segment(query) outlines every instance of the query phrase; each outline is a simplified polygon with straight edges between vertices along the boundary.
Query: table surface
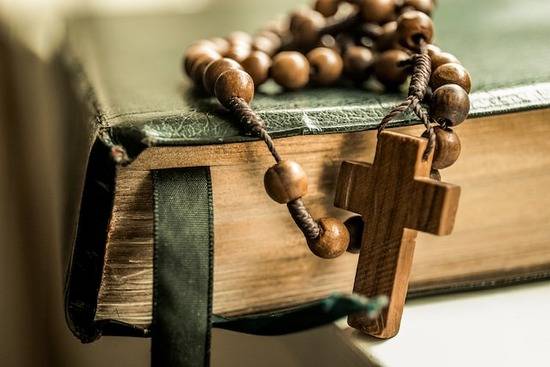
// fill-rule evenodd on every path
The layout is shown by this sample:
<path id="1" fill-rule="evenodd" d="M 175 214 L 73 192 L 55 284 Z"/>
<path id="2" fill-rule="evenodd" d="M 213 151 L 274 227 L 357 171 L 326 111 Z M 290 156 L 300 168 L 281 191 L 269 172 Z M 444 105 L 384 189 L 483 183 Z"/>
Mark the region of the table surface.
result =
<path id="1" fill-rule="evenodd" d="M 531 366 L 550 366 L 550 281 L 546 281 L 485 291 L 457 294 L 414 300 L 407 303 L 399 334 L 395 338 L 384 341 L 365 336 L 348 327 L 344 319 L 336 324 L 343 341 L 364 358 L 365 362 L 377 366 L 399 367 L 404 366 Z"/>

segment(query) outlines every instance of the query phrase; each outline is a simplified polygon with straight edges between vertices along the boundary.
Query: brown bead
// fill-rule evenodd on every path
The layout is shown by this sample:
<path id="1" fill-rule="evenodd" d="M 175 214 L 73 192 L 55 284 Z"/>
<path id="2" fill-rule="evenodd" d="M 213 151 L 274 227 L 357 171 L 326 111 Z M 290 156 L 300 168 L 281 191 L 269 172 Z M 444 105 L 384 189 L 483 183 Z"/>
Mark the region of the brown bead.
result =
<path id="1" fill-rule="evenodd" d="M 353 46 L 348 48 L 345 54 L 343 59 L 344 65 L 344 69 L 347 75 L 353 79 L 357 81 L 363 81 L 368 78 L 373 64 L 374 58 L 373 54 L 371 50 L 365 47 L 359 46 Z"/>
<path id="2" fill-rule="evenodd" d="M 275 33 L 267 31 L 263 31 L 255 37 L 252 43 L 252 49 L 257 51 L 261 51 L 265 53 L 270 56 L 276 53 L 276 51 L 280 48 L 282 43 L 281 40 Z"/>
<path id="3" fill-rule="evenodd" d="M 308 183 L 307 177 L 305 172 L 299 164 L 293 161 L 287 160 L 289 161 L 282 161 L 269 168 L 266 172 L 264 178 L 264 187 L 269 196 L 275 201 L 279 203 L 284 204 L 302 197 L 307 193 Z"/>
<path id="4" fill-rule="evenodd" d="M 379 51 L 385 51 L 389 49 L 396 48 L 397 42 L 397 33 L 396 35 L 397 27 L 397 21 L 392 21 L 385 24 L 381 27 L 381 31 L 380 35 L 376 38 L 375 43 L 376 49 Z"/>
<path id="5" fill-rule="evenodd" d="M 382 53 L 377 57 L 374 63 L 374 72 L 377 79 L 388 89 L 394 89 L 398 87 L 406 81 L 408 75 L 407 68 L 400 66 L 399 63 L 410 58 L 407 53 L 403 51 L 392 49 L 394 50 L 389 50 Z"/>
<path id="6" fill-rule="evenodd" d="M 244 99 L 248 103 L 250 103 L 254 96 L 254 86 L 253 81 L 249 74 L 242 70 L 236 69 L 229 69 L 221 74 L 216 81 L 214 91 L 215 89 L 215 94 L 221 104 L 228 108 L 230 107 L 232 98 L 237 97 Z"/>
<path id="7" fill-rule="evenodd" d="M 220 57 L 219 53 L 215 50 L 209 42 L 202 41 L 191 46 L 185 51 L 184 56 L 184 70 L 186 74 L 190 77 L 192 77 L 191 72 L 194 65 L 198 59 L 204 56 L 210 56 L 213 58 Z"/>
<path id="8" fill-rule="evenodd" d="M 298 52 L 292 51 L 286 51 L 280 53 L 275 56 L 271 70 L 272 78 L 280 85 L 285 88 L 293 90 L 294 89 L 298 89 L 304 87 L 309 81 L 310 66 L 305 56 Z"/>
<path id="9" fill-rule="evenodd" d="M 214 45 L 214 49 L 221 55 L 223 56 L 224 55 L 228 52 L 230 47 L 230 43 L 225 39 L 220 37 L 215 37 L 208 40 Z"/>
<path id="10" fill-rule="evenodd" d="M 440 87 L 433 92 L 430 110 L 431 116 L 438 122 L 446 126 L 455 126 L 463 122 L 467 118 L 470 107 L 470 102 L 468 94 L 463 88 L 455 84 L 447 84 Z"/>
<path id="11" fill-rule="evenodd" d="M 234 45 L 239 44 L 246 44 L 250 45 L 252 41 L 252 37 L 248 33 L 241 31 L 234 31 L 226 38 L 230 43 Z"/>
<path id="12" fill-rule="evenodd" d="M 349 245 L 348 246 L 347 251 L 351 253 L 355 254 L 359 253 L 362 245 L 362 240 L 364 229 L 365 223 L 360 215 L 356 215 L 347 219 L 344 223 L 350 235 Z"/>
<path id="13" fill-rule="evenodd" d="M 432 171 L 435 170 L 445 169 L 455 163 L 459 158 L 461 150 L 461 144 L 457 134 L 455 134 L 450 128 L 434 127 L 435 139 L 435 147 L 432 165 Z M 428 139 L 428 133 L 426 132 L 422 136 Z"/>
<path id="14" fill-rule="evenodd" d="M 318 85 L 329 85 L 338 80 L 342 73 L 343 67 L 342 57 L 332 49 L 321 47 L 314 49 L 307 54 L 307 58 L 309 62 L 312 72 L 311 80 Z"/>
<path id="15" fill-rule="evenodd" d="M 395 0 L 362 0 L 359 4 L 360 10 L 363 18 L 366 22 L 371 23 L 376 23 L 381 24 L 395 19 L 395 10 L 396 12 Z"/>
<path id="16" fill-rule="evenodd" d="M 430 17 L 424 13 L 414 10 L 403 13 L 397 20 L 397 35 L 398 41 L 402 46 L 412 50 L 418 51 L 420 47 L 420 41 L 423 40 L 427 43 L 431 43 L 433 36 L 433 23 Z"/>
<path id="17" fill-rule="evenodd" d="M 214 61 L 207 65 L 204 71 L 203 82 L 204 89 L 209 93 L 213 94 L 216 81 L 221 74 L 226 71 L 230 69 L 242 69 L 239 63 L 232 59 L 227 58 L 224 58 Z"/>
<path id="18" fill-rule="evenodd" d="M 338 10 L 340 4 L 340 0 L 316 0 L 314 7 L 314 11 L 315 10 L 320 13 L 325 17 L 330 17 L 336 14 Z"/>
<path id="19" fill-rule="evenodd" d="M 306 47 L 315 44 L 319 38 L 319 30 L 326 24 L 325 18 L 319 12 L 309 9 L 303 9 L 292 13 L 290 21 L 290 31 L 296 44 L 301 47 Z"/>
<path id="20" fill-rule="evenodd" d="M 246 43 L 240 43 L 236 44 L 232 44 L 226 55 L 226 57 L 230 58 L 240 63 L 241 62 L 249 56 L 251 52 L 251 48 L 250 44 Z"/>
<path id="21" fill-rule="evenodd" d="M 432 71 L 434 71 L 441 66 L 445 64 L 451 63 L 455 63 L 460 64 L 460 61 L 453 55 L 449 53 L 440 51 L 438 52 L 434 51 L 430 51 L 428 48 L 428 52 L 430 56 L 432 64 Z"/>
<path id="22" fill-rule="evenodd" d="M 212 62 L 217 60 L 221 57 L 219 54 L 215 54 L 218 55 L 214 57 L 210 55 L 204 55 L 197 59 L 193 65 L 191 72 L 191 77 L 196 86 L 203 87 L 203 82 L 204 72 L 207 66 Z"/>
<path id="23" fill-rule="evenodd" d="M 347 250 L 350 238 L 349 232 L 344 224 L 340 220 L 333 218 L 322 218 L 317 221 L 321 229 L 321 233 L 319 237 L 314 240 L 307 239 L 307 242 L 310 249 L 316 256 L 326 259 L 330 259 L 335 258 L 343 254 Z"/>
<path id="24" fill-rule="evenodd" d="M 260 51 L 254 51 L 242 62 L 242 66 L 247 73 L 252 77 L 255 86 L 258 86 L 264 83 L 269 77 L 269 73 L 272 62 L 271 58 L 265 53 Z"/>
<path id="25" fill-rule="evenodd" d="M 471 78 L 468 72 L 461 64 L 453 63 L 448 63 L 438 67 L 435 71 L 432 72 L 430 83 L 431 88 L 435 90 L 441 86 L 447 84 L 456 84 L 461 86 L 465 91 L 469 93 L 471 89 Z"/>
<path id="26" fill-rule="evenodd" d="M 404 0 L 403 3 L 402 7 L 403 9 L 410 8 L 420 11 L 428 15 L 432 13 L 434 8 L 434 4 L 433 0 Z"/>

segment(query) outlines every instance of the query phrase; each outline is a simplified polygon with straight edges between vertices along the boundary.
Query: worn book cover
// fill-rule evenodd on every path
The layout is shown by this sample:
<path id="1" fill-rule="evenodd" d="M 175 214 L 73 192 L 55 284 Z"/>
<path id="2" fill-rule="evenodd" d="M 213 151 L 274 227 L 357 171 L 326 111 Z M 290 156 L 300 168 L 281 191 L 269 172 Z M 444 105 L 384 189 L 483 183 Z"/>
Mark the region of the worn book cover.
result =
<path id="1" fill-rule="evenodd" d="M 241 315 L 295 305 L 336 292 L 352 292 L 357 256 L 349 254 L 328 262 L 311 256 L 300 232 L 293 226 L 285 208 L 271 202 L 262 188 L 263 173 L 272 164 L 263 144 L 240 130 L 215 99 L 202 96 L 180 72 L 183 49 L 196 39 L 225 35 L 234 30 L 252 31 L 278 12 L 286 11 L 285 4 L 252 4 L 245 15 L 236 7 L 204 9 L 195 14 L 76 19 L 70 23 L 60 62 L 73 92 L 68 100 L 75 117 L 74 131 L 86 153 L 85 164 L 75 161 L 74 186 L 81 214 L 75 220 L 75 240 L 69 247 L 66 299 L 68 320 L 73 331 L 84 340 L 86 335 L 109 334 L 146 335 L 151 321 L 152 291 L 153 215 L 151 169 L 210 166 L 214 204 L 214 312 L 224 315 Z M 460 0 L 441 3 L 435 17 L 437 28 L 436 43 L 456 55 L 470 71 L 474 82 L 470 119 L 457 129 L 464 147 L 460 162 L 444 172 L 444 180 L 463 186 L 455 233 L 443 239 L 422 235 L 418 238 L 410 290 L 411 296 L 479 288 L 547 277 L 550 273 L 550 197 L 546 192 L 550 184 L 550 146 L 546 137 L 550 132 L 550 49 L 546 46 L 550 25 L 544 17 L 522 11 L 523 3 L 498 0 L 482 1 Z M 284 92 L 269 82 L 259 90 L 252 105 L 265 120 L 283 155 L 302 163 L 311 181 L 306 202 L 316 217 L 329 215 L 344 219 L 352 214 L 332 207 L 337 169 L 343 159 L 372 161 L 376 139 L 375 128 L 387 111 L 405 96 L 343 85 L 322 89 L 310 88 L 297 92 Z M 415 134 L 422 133 L 417 121 L 405 115 L 391 127 Z"/>

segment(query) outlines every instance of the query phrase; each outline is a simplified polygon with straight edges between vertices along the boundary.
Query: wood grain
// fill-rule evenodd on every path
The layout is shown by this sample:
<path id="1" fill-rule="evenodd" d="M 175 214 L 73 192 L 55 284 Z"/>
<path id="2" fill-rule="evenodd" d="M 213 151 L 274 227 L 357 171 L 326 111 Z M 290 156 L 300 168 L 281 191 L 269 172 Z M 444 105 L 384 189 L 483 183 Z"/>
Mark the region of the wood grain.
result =
<path id="1" fill-rule="evenodd" d="M 145 150 L 132 165 L 119 170 L 104 271 L 96 315 L 97 320 L 114 319 L 145 328 L 150 324 L 152 299 L 152 226 L 150 169 L 212 165 L 215 217 L 215 279 L 214 312 L 231 315 L 255 312 L 318 298 L 336 291 L 351 292 L 358 257 L 347 254 L 336 260 L 323 260 L 311 255 L 284 208 L 270 200 L 263 189 L 262 180 L 265 170 L 274 163 L 261 142 L 190 147 L 159 147 Z M 509 115 L 468 120 L 456 129 L 462 141 L 462 155 L 456 164 L 443 172 L 444 179 L 462 186 L 462 195 L 453 235 L 441 238 L 419 233 L 415 252 L 409 290 L 415 292 L 454 286 L 467 282 L 484 280 L 490 284 L 494 279 L 536 276 L 550 271 L 550 150 L 550 110 L 540 110 Z M 305 200 L 315 216 L 329 215 L 344 219 L 350 214 L 333 207 L 335 180 L 342 160 L 373 161 L 376 132 L 286 138 L 275 141 L 284 158 L 298 161 L 309 176 L 309 193 Z M 398 131 L 420 135 L 422 130 L 414 127 Z"/>
<path id="2" fill-rule="evenodd" d="M 449 234 L 454 224 L 460 190 L 457 186 L 436 181 L 429 178 L 434 151 L 427 160 L 422 159 L 427 143 L 426 139 L 389 131 L 385 131 L 379 135 L 376 154 L 372 165 L 344 161 L 337 182 L 335 205 L 346 210 L 353 210 L 364 218 L 365 224 L 353 292 L 369 297 L 375 297 L 382 294 L 389 296 L 389 304 L 376 319 L 371 319 L 367 313 L 354 314 L 348 318 L 349 325 L 365 333 L 381 338 L 389 338 L 395 336 L 398 332 L 407 292 L 415 245 L 416 231 L 422 231 L 440 235 Z"/>

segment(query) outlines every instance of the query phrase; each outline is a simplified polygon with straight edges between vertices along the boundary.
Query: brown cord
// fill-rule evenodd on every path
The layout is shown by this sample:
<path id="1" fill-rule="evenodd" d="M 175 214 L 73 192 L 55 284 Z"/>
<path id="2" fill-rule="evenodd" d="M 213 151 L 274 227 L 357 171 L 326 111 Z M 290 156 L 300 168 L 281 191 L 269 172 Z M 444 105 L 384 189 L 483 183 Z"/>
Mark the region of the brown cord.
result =
<path id="1" fill-rule="evenodd" d="M 435 133 L 431 124 L 429 115 L 422 107 L 421 102 L 424 98 L 427 92 L 431 73 L 431 60 L 428 54 L 426 44 L 422 39 L 420 45 L 420 52 L 411 57 L 410 62 L 413 66 L 413 70 L 407 99 L 392 109 L 382 120 L 377 131 L 379 135 L 393 119 L 410 109 L 421 120 L 425 127 L 429 137 L 427 145 L 422 159 L 427 160 L 435 145 Z"/>
<path id="2" fill-rule="evenodd" d="M 244 99 L 237 97 L 233 97 L 230 102 L 229 109 L 238 117 L 239 121 L 247 130 L 261 138 L 265 143 L 277 163 L 279 163 L 283 160 L 277 151 L 273 141 L 266 129 L 266 125 L 262 118 L 255 113 L 250 106 Z M 308 211 L 301 198 L 287 203 L 287 207 L 292 217 L 297 225 L 307 238 L 307 239 L 314 240 L 319 237 L 322 231 L 319 225 Z"/>

